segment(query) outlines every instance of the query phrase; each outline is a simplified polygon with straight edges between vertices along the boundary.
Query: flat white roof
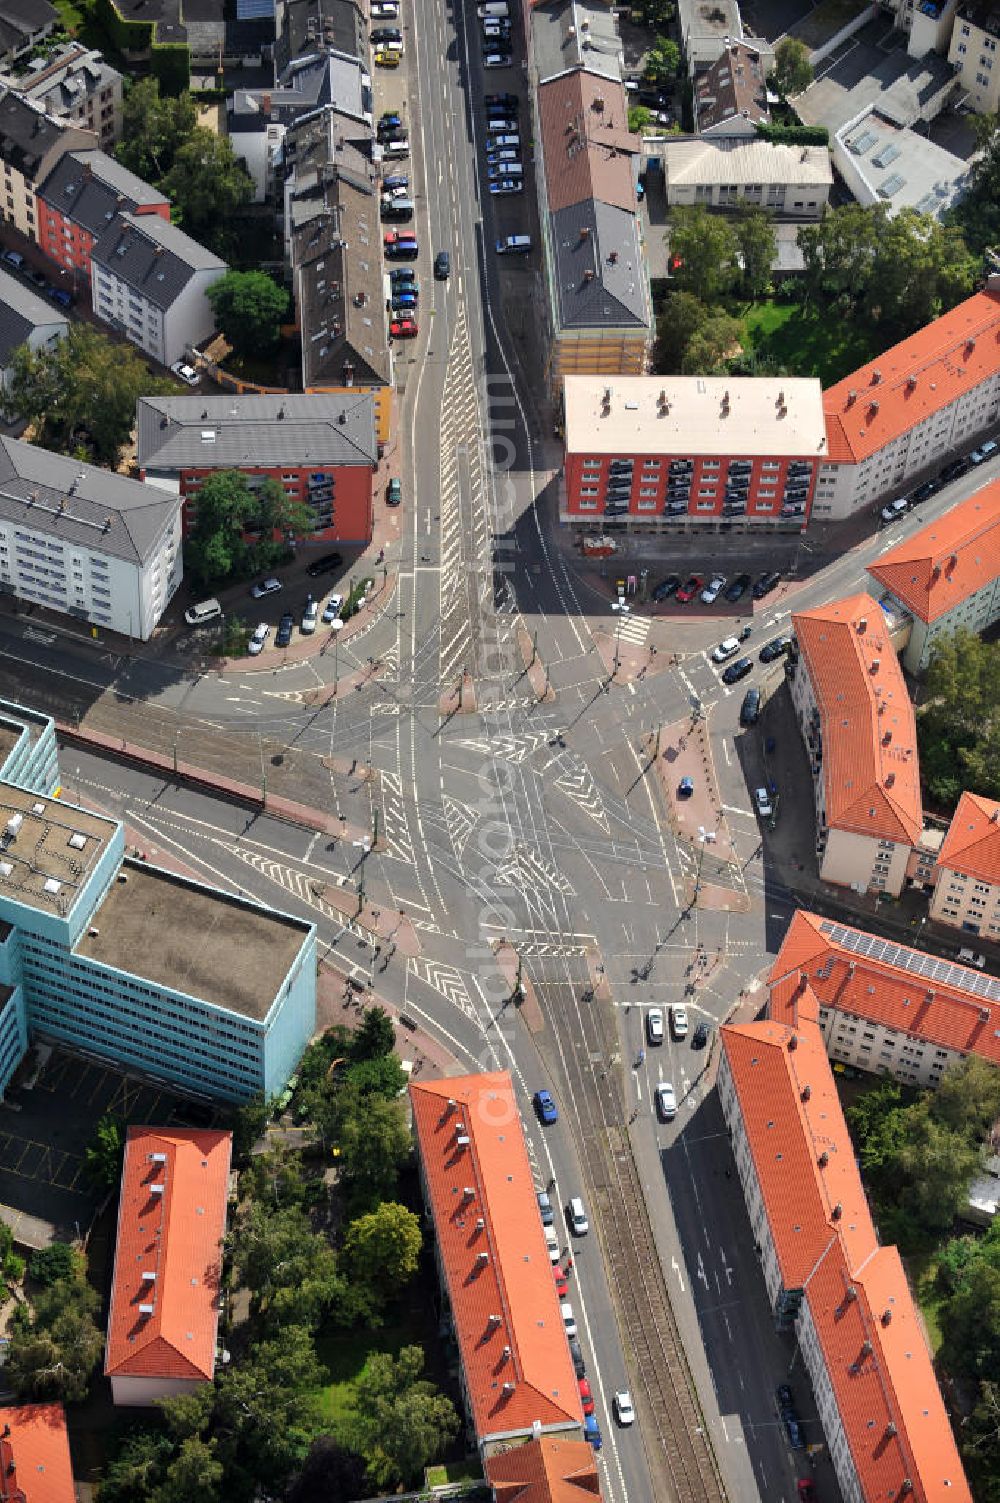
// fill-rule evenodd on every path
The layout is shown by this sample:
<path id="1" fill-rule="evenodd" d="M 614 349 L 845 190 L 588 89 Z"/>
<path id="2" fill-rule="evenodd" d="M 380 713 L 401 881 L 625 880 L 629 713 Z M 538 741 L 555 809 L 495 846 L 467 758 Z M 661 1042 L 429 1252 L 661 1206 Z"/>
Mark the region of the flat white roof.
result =
<path id="1" fill-rule="evenodd" d="M 744 377 L 566 376 L 564 383 L 566 452 L 583 454 L 644 453 L 766 456 L 770 455 L 827 456 L 821 384 L 817 378 Z"/>
<path id="2" fill-rule="evenodd" d="M 832 179 L 829 151 L 825 146 L 792 146 L 757 140 L 746 141 L 735 138 L 667 138 L 655 144 L 644 140 L 643 153 L 646 157 L 655 151 L 662 157 L 668 185 L 723 185 L 740 184 L 831 185 Z"/>

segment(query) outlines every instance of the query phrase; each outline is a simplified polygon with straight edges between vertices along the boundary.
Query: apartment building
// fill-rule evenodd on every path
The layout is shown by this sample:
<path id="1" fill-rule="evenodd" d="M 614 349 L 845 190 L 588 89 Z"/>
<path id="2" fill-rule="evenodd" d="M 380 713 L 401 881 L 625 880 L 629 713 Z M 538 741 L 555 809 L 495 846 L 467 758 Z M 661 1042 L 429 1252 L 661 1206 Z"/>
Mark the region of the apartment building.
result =
<path id="1" fill-rule="evenodd" d="M 773 64 L 773 53 L 761 51 L 729 36 L 718 57 L 694 78 L 693 105 L 695 129 L 703 137 L 717 136 L 755 138 L 757 125 L 770 123 L 766 72 Z"/>
<path id="2" fill-rule="evenodd" d="M 682 52 L 692 82 L 726 54 L 731 45 L 745 43 L 767 55 L 767 43 L 753 36 L 745 28 L 737 0 L 678 0 L 677 19 L 680 35 Z M 764 69 L 765 75 L 773 66 L 773 60 L 767 60 Z"/>
<path id="3" fill-rule="evenodd" d="M 897 1249 L 878 1243 L 819 1027 L 820 1007 L 806 975 L 773 976 L 768 1020 L 721 1028 L 718 1090 L 776 1327 L 793 1330 L 843 1498 L 856 1501 L 906 1497 L 973 1501 L 935 1374 L 933 1361 Z"/>
<path id="4" fill-rule="evenodd" d="M 954 8 L 949 5 L 944 8 L 953 12 L 953 22 L 947 56 L 959 76 L 962 95 L 978 114 L 992 114 L 1000 110 L 1000 11 L 995 0 L 961 0 Z"/>
<path id="5" fill-rule="evenodd" d="M 76 1503 L 77 1495 L 73 1478 L 65 1414 L 62 1403 L 38 1403 L 0 1407 L 0 1496 L 8 1503 Z"/>
<path id="6" fill-rule="evenodd" d="M 208 289 L 227 272 L 226 262 L 166 220 L 156 216 L 116 213 L 91 248 L 92 305 L 96 315 L 165 367 L 188 356 L 190 350 L 215 331 L 215 316 L 207 296 Z"/>
<path id="7" fill-rule="evenodd" d="M 89 132 L 70 126 L 46 113 L 43 107 L 30 102 L 14 91 L 0 88 L 0 212 L 4 220 L 32 241 L 39 242 L 38 186 L 47 179 L 62 156 L 76 149 L 90 149 L 96 146 L 96 138 Z"/>
<path id="8" fill-rule="evenodd" d="M 26 288 L 23 282 L 0 267 L 0 391 L 7 386 L 9 364 L 14 351 L 24 344 L 33 351 L 50 348 L 68 333 L 69 321 L 51 301 Z"/>
<path id="9" fill-rule="evenodd" d="M 960 627 L 980 634 L 1000 618 L 1000 482 L 994 482 L 949 509 L 946 513 L 878 557 L 868 568 L 869 577 L 887 594 L 893 608 L 912 617 L 912 628 L 901 658 L 907 670 L 916 675 L 925 669 L 937 642 Z"/>
<path id="10" fill-rule="evenodd" d="M 937 857 L 935 872 L 936 879 L 928 916 L 972 935 L 987 937 L 996 944 L 1000 939 L 1000 803 L 965 790 L 954 813 Z"/>
<path id="11" fill-rule="evenodd" d="M 254 487 L 269 477 L 312 512 L 315 528 L 307 541 L 363 542 L 371 538 L 373 519 L 373 478 L 378 459 L 374 403 L 370 392 L 358 390 L 343 394 L 142 397 L 137 405 L 137 463 L 143 480 L 182 498 L 185 533 L 194 524 L 198 490 L 206 477 L 218 470 L 238 469 Z"/>
<path id="12" fill-rule="evenodd" d="M 793 973 L 804 976 L 819 1003 L 818 1022 L 831 1061 L 873 1074 L 887 1074 L 912 1087 L 936 1087 L 946 1070 L 973 1052 L 1000 1066 L 1000 982 L 974 968 L 949 961 L 800 909 L 795 912 L 772 969 L 772 982 Z"/>
<path id="13" fill-rule="evenodd" d="M 957 0 L 917 0 L 880 0 L 882 10 L 892 14 L 896 28 L 905 33 L 907 40 L 907 55 L 920 60 L 931 50 L 941 53 L 947 52 L 957 9 Z"/>
<path id="14" fill-rule="evenodd" d="M 232 1146 L 231 1132 L 131 1126 L 127 1130 L 119 1203 L 115 1256 L 104 1365 L 116 1407 L 149 1407 L 164 1399 L 194 1391 L 214 1379 L 221 1298 L 222 1245 L 226 1230 Z"/>
<path id="15" fill-rule="evenodd" d="M 123 76 L 105 60 L 100 52 L 75 40 L 70 40 L 61 46 L 54 48 L 47 58 L 32 59 L 17 71 L 0 77 L 0 82 L 20 92 L 23 97 L 41 107 L 48 115 L 93 133 L 101 150 L 110 151 L 121 134 L 123 86 Z"/>
<path id="16" fill-rule="evenodd" d="M 60 778 L 54 720 L 50 717 L 10 701 L 0 700 L 0 781 L 14 783 L 31 791 L 54 797 L 60 793 Z"/>
<path id="17" fill-rule="evenodd" d="M 910 854 L 921 835 L 923 823 L 915 717 L 883 611 L 869 595 L 858 595 L 791 616 L 797 646 L 788 668 L 792 701 L 810 761 L 814 789 L 817 857 L 821 879 L 862 892 L 871 891 L 898 897 L 904 883 Z"/>
<path id="18" fill-rule="evenodd" d="M 147 641 L 182 580 L 180 499 L 129 478 L 20 441 L 0 436 L 0 587 L 20 598 L 134 639 Z"/>
<path id="19" fill-rule="evenodd" d="M 47 38 L 60 23 L 60 14 L 48 0 L 0 0 L 0 62 L 13 61 L 28 53 Z"/>
<path id="20" fill-rule="evenodd" d="M 823 397 L 829 447 L 819 471 L 813 513 L 818 520 L 840 520 L 903 488 L 911 478 L 938 465 L 951 450 L 969 447 L 979 435 L 997 426 L 1000 411 L 1000 277 L 991 277 L 986 288 L 825 391 Z"/>
<path id="21" fill-rule="evenodd" d="M 274 44 L 275 78 L 280 78 L 292 60 L 323 46 L 368 62 L 369 57 L 369 8 L 358 0 L 274 0 L 275 39 Z"/>
<path id="22" fill-rule="evenodd" d="M 169 225 L 170 206 L 167 198 L 105 153 L 96 149 L 71 151 L 63 155 L 38 188 L 38 242 L 45 255 L 68 271 L 77 273 L 90 282 L 92 249 L 121 213 L 155 217 Z"/>
<path id="23" fill-rule="evenodd" d="M 525 1441 L 495 1453 L 486 1460 L 484 1469 L 496 1503 L 584 1503 L 601 1497 L 600 1483 L 593 1449 L 588 1441 L 549 1434 L 537 1440 Z"/>
<path id="24" fill-rule="evenodd" d="M 316 932 L 310 924 L 139 861 L 124 860 L 124 825 L 13 783 L 0 783 L 0 988 L 0 1094 L 5 1088 L 34 1036 L 91 1054 L 194 1093 L 231 1102 L 281 1092 L 315 1026 Z"/>
<path id="25" fill-rule="evenodd" d="M 662 164 L 667 205 L 671 207 L 704 206 L 715 210 L 737 209 L 746 203 L 761 208 L 776 219 L 811 221 L 823 217 L 833 180 L 828 150 L 824 147 L 779 145 L 760 140 L 728 135 L 717 138 L 673 137 L 644 144 L 644 155 Z"/>
<path id="26" fill-rule="evenodd" d="M 470 1430 L 483 1461 L 519 1442 L 556 1436 L 565 1441 L 582 1440 L 583 1414 L 536 1200 L 535 1186 L 510 1075 L 504 1071 L 412 1083 L 409 1090 L 422 1185 L 429 1219 L 433 1222 L 435 1253 L 447 1313 L 458 1349 L 460 1384 Z"/>
<path id="27" fill-rule="evenodd" d="M 768 526 L 803 529 L 808 518 L 817 466 L 827 447 L 819 382 L 811 378 L 762 378 L 622 376 L 611 378 L 572 375 L 565 378 L 563 393 L 565 437 L 564 487 L 560 513 L 563 522 L 619 527 L 695 531 Z"/>

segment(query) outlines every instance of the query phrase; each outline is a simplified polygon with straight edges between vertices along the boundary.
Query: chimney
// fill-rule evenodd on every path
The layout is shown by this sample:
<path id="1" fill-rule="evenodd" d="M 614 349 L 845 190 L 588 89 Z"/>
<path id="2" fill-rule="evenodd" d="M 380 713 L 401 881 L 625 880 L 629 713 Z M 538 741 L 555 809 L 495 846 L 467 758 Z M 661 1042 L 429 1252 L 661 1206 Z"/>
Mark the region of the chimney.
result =
<path id="1" fill-rule="evenodd" d="M 892 1310 L 887 1307 L 883 1312 L 881 1316 L 881 1324 L 885 1327 L 891 1323 L 892 1319 Z"/>
<path id="2" fill-rule="evenodd" d="M 808 1102 L 811 1098 L 811 1086 L 807 1083 L 802 1089 L 800 1094 L 802 1102 Z"/>
<path id="3" fill-rule="evenodd" d="M 835 1221 L 839 1221 L 842 1216 L 842 1204 L 839 1202 L 834 1205 L 831 1213 L 832 1217 Z M 855 1294 L 856 1298 L 856 1292 L 852 1289 L 851 1293 Z"/>
<path id="4" fill-rule="evenodd" d="M 880 370 L 876 368 L 872 371 L 871 380 L 871 385 L 875 386 L 881 383 L 882 377 Z"/>
<path id="5" fill-rule="evenodd" d="M 829 1162 L 829 1154 L 825 1149 L 820 1155 L 818 1159 L 818 1165 L 821 1169 L 827 1167 Z"/>
<path id="6" fill-rule="evenodd" d="M 857 399 L 858 394 L 856 389 L 850 389 L 848 393 L 847 405 L 849 406 L 853 404 Z"/>
<path id="7" fill-rule="evenodd" d="M 907 389 L 911 391 L 915 390 L 918 384 L 917 377 L 911 374 L 907 379 Z"/>

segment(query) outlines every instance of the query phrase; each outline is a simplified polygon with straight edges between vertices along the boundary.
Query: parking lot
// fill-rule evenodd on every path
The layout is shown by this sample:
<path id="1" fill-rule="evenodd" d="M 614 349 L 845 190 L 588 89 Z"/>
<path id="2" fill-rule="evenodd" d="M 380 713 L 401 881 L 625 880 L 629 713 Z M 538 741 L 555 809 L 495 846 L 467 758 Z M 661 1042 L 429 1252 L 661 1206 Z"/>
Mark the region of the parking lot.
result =
<path id="1" fill-rule="evenodd" d="M 105 1063 L 38 1045 L 26 1059 L 0 1108 L 0 1212 L 23 1244 L 36 1247 L 54 1239 L 71 1238 L 86 1231 L 99 1200 L 85 1173 L 85 1153 L 101 1117 L 110 1113 L 130 1123 L 203 1126 L 215 1121 L 216 1111 L 212 1107 L 181 1098 L 174 1091 L 117 1070 Z"/>

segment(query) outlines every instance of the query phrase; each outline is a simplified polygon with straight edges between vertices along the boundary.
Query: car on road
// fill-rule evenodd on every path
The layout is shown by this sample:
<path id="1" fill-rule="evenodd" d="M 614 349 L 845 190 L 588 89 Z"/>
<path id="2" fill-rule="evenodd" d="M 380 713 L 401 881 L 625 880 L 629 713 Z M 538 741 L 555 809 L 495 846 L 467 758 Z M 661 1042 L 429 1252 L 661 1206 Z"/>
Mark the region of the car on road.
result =
<path id="1" fill-rule="evenodd" d="M 255 630 L 248 641 L 248 654 L 257 656 L 262 650 L 272 627 L 267 623 L 260 623 Z"/>
<path id="2" fill-rule="evenodd" d="M 492 51 L 483 56 L 483 67 L 489 69 L 497 69 L 512 67 L 512 58 L 510 53 L 503 53 Z"/>
<path id="3" fill-rule="evenodd" d="M 662 1044 L 664 1039 L 664 1021 L 662 1009 L 655 1007 L 648 1010 L 646 1017 L 646 1034 L 648 1042 L 651 1046 L 657 1046 Z"/>
<path id="4" fill-rule="evenodd" d="M 767 789 L 763 787 L 757 787 L 754 792 L 754 799 L 758 815 L 762 818 L 769 818 L 773 813 L 773 807 L 770 796 Z"/>
<path id="5" fill-rule="evenodd" d="M 603 1438 L 595 1416 L 591 1415 L 585 1417 L 584 1428 L 584 1435 L 595 1451 L 599 1451 L 603 1444 Z"/>
<path id="6" fill-rule="evenodd" d="M 373 0 L 370 9 L 370 15 L 372 19 L 392 19 L 399 17 L 399 7 L 398 0 Z"/>
<path id="7" fill-rule="evenodd" d="M 797 1495 L 800 1503 L 818 1503 L 818 1495 L 814 1484 L 811 1479 L 797 1479 Z"/>
<path id="8" fill-rule="evenodd" d="M 576 1236 L 586 1235 L 589 1231 L 589 1223 L 583 1202 L 581 1197 L 574 1197 L 567 1203 L 566 1212 L 567 1222 L 572 1233 Z"/>
<path id="9" fill-rule="evenodd" d="M 726 577 L 720 574 L 714 574 L 708 584 L 701 590 L 700 597 L 701 602 L 707 605 L 714 604 L 726 583 Z"/>
<path id="10" fill-rule="evenodd" d="M 317 577 L 341 567 L 343 563 L 343 556 L 338 552 L 332 552 L 313 560 L 308 564 L 306 572 L 309 577 Z"/>
<path id="11" fill-rule="evenodd" d="M 281 617 L 275 639 L 275 645 L 279 648 L 285 648 L 290 644 L 294 628 L 294 618 L 291 612 L 286 611 Z"/>
<path id="12" fill-rule="evenodd" d="M 973 466 L 978 466 L 989 459 L 996 454 L 1000 445 L 994 440 L 988 440 L 978 448 L 972 451 L 969 457 L 970 461 Z"/>
<path id="13" fill-rule="evenodd" d="M 383 47 L 376 50 L 374 54 L 374 62 L 376 66 L 391 69 L 399 68 L 402 52 L 390 47 Z"/>
<path id="14" fill-rule="evenodd" d="M 681 587 L 677 589 L 675 598 L 678 603 L 685 604 L 689 603 L 702 588 L 704 584 L 704 577 L 697 574 L 692 574 Z"/>
<path id="15" fill-rule="evenodd" d="M 769 663 L 778 659 L 786 654 L 791 644 L 791 638 L 787 636 L 779 636 L 766 643 L 759 653 L 759 658 L 762 663 Z"/>
<path id="16" fill-rule="evenodd" d="M 490 182 L 490 193 L 495 196 L 506 196 L 519 194 L 523 192 L 523 180 L 519 179 L 503 178 L 497 181 Z"/>
<path id="17" fill-rule="evenodd" d="M 304 635 L 311 635 L 315 633 L 319 614 L 319 605 L 315 597 L 309 595 L 304 606 L 300 626 L 300 632 Z"/>
<path id="18" fill-rule="evenodd" d="M 415 338 L 419 332 L 417 323 L 415 319 L 406 317 L 393 320 L 390 324 L 390 335 L 395 338 Z"/>
<path id="19" fill-rule="evenodd" d="M 339 619 L 341 610 L 343 605 L 343 596 L 338 593 L 334 593 L 329 598 L 325 606 L 321 617 L 323 624 L 329 624 L 333 621 Z"/>
<path id="20" fill-rule="evenodd" d="M 551 1093 L 545 1089 L 541 1089 L 535 1092 L 533 1099 L 534 1108 L 539 1119 L 546 1124 L 552 1124 L 558 1120 L 558 1111 Z"/>
<path id="21" fill-rule="evenodd" d="M 745 727 L 755 726 L 759 721 L 761 704 L 761 695 L 758 687 L 752 686 L 745 694 L 740 711 L 740 724 Z"/>
<path id="22" fill-rule="evenodd" d="M 731 635 L 718 644 L 711 654 L 712 661 L 716 663 L 722 663 L 732 656 L 740 649 L 740 638 Z"/>
<path id="23" fill-rule="evenodd" d="M 559 1264 L 560 1258 L 559 1244 L 557 1235 L 553 1226 L 547 1225 L 543 1225 L 543 1233 L 545 1240 L 550 1262 L 554 1267 Z"/>
<path id="24" fill-rule="evenodd" d="M 577 1338 L 569 1339 L 569 1348 L 571 1359 L 573 1363 L 575 1374 L 578 1380 L 585 1378 L 586 1374 L 586 1366 L 579 1340 Z"/>
<path id="25" fill-rule="evenodd" d="M 386 504 L 391 507 L 400 506 L 402 497 L 401 480 L 397 477 L 391 477 L 388 483 L 386 495 Z"/>
<path id="26" fill-rule="evenodd" d="M 441 250 L 435 256 L 433 268 L 433 272 L 435 280 L 447 280 L 450 275 L 450 253 L 445 250 Z"/>
<path id="27" fill-rule="evenodd" d="M 793 1413 L 795 1409 L 793 1392 L 790 1385 L 786 1383 L 781 1383 L 776 1386 L 775 1397 L 779 1413 L 783 1413 L 787 1410 Z"/>
<path id="28" fill-rule="evenodd" d="M 692 1048 L 700 1049 L 705 1047 L 708 1041 L 709 1033 L 709 1027 L 706 1022 L 702 1021 L 698 1023 L 692 1038 Z"/>
<path id="29" fill-rule="evenodd" d="M 250 592 L 253 599 L 260 599 L 280 591 L 282 587 L 280 580 L 274 577 L 269 577 L 261 581 L 256 583 L 251 587 Z"/>
<path id="30" fill-rule="evenodd" d="M 560 1311 L 566 1332 L 568 1338 L 572 1338 L 578 1336 L 578 1329 L 571 1302 L 563 1301 L 560 1304 Z"/>
<path id="31" fill-rule="evenodd" d="M 780 574 L 776 571 L 763 571 L 755 582 L 753 588 L 753 597 L 758 600 L 763 598 L 776 588 L 780 580 Z"/>
<path id="32" fill-rule="evenodd" d="M 746 573 L 740 573 L 731 580 L 723 595 L 727 602 L 736 603 L 741 599 L 751 584 L 751 576 Z"/>
<path id="33" fill-rule="evenodd" d="M 885 522 L 892 522 L 906 513 L 910 507 L 909 499 L 905 497 L 900 497 L 881 508 L 880 517 Z"/>
<path id="34" fill-rule="evenodd" d="M 673 1120 L 676 1115 L 677 1108 L 675 1091 L 673 1085 L 668 1082 L 661 1082 L 655 1088 L 655 1100 L 657 1113 L 661 1121 L 666 1122 Z"/>
<path id="35" fill-rule="evenodd" d="M 615 1391 L 613 1398 L 613 1407 L 618 1424 L 623 1427 L 631 1426 L 636 1418 L 630 1393 L 626 1388 Z"/>
<path id="36" fill-rule="evenodd" d="M 380 27 L 372 30 L 370 34 L 371 42 L 376 46 L 393 42 L 402 44 L 402 34 L 400 28 L 388 27 Z"/>
<path id="37" fill-rule="evenodd" d="M 911 499 L 913 505 L 918 505 L 928 499 L 935 494 L 939 488 L 939 482 L 935 479 L 930 479 L 914 489 Z"/>
<path id="38" fill-rule="evenodd" d="M 595 1406 L 595 1402 L 590 1383 L 587 1379 L 581 1377 L 578 1381 L 582 1410 L 585 1416 L 594 1413 Z"/>
<path id="39" fill-rule="evenodd" d="M 728 686 L 733 685 L 753 671 L 753 660 L 748 657 L 742 657 L 725 669 L 721 676 L 724 683 Z"/>
<path id="40" fill-rule="evenodd" d="M 652 600 L 657 603 L 661 603 L 676 593 L 681 583 L 681 577 L 676 574 L 669 574 L 655 588 L 652 595 Z"/>
<path id="41" fill-rule="evenodd" d="M 782 1417 L 791 1448 L 796 1451 L 804 1449 L 805 1444 L 800 1422 L 797 1416 L 792 1413 L 784 1413 Z"/>
<path id="42" fill-rule="evenodd" d="M 692 797 L 694 790 L 694 784 L 693 779 L 689 776 L 682 777 L 678 786 L 677 793 L 678 797 L 685 798 Z"/>
<path id="43" fill-rule="evenodd" d="M 517 95 L 509 92 L 489 93 L 485 95 L 485 106 L 489 108 L 498 106 L 514 112 L 519 109 L 520 103 Z"/>
<path id="44" fill-rule="evenodd" d="M 676 1040 L 683 1039 L 688 1033 L 688 1016 L 686 1006 L 675 1004 L 670 1007 L 670 1024 L 672 1036 Z"/>
<path id="45" fill-rule="evenodd" d="M 968 457 L 963 456 L 950 462 L 940 471 L 939 478 L 942 484 L 947 484 L 965 474 L 970 467 L 970 462 Z"/>
<path id="46" fill-rule="evenodd" d="M 554 1222 L 554 1211 L 549 1193 L 541 1191 L 537 1193 L 538 1207 L 542 1222 L 544 1226 L 551 1226 Z"/>

